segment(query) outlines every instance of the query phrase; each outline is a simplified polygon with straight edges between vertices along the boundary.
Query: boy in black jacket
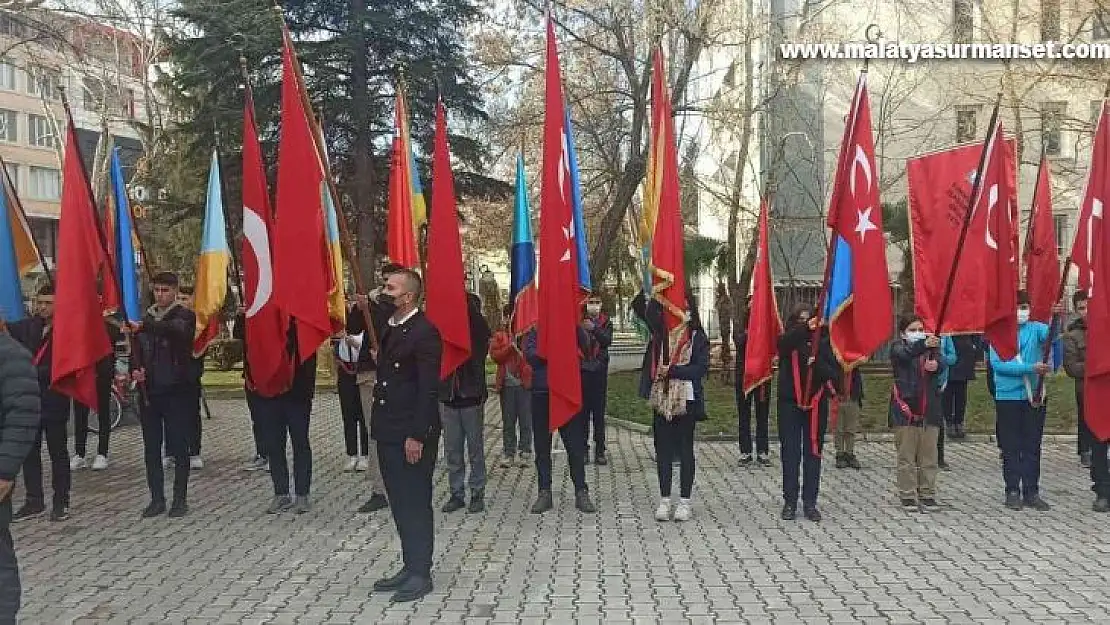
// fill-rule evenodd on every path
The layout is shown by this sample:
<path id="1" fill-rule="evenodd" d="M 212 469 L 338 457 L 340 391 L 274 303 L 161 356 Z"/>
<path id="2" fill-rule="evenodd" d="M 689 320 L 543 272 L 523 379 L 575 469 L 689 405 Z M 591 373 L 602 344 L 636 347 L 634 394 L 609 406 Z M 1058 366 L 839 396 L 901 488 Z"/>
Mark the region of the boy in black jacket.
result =
<path id="1" fill-rule="evenodd" d="M 140 415 L 144 444 L 144 458 L 151 501 L 142 514 L 143 518 L 151 518 L 166 513 L 163 470 L 161 454 L 164 434 L 167 453 L 175 460 L 173 498 L 169 511 L 171 519 L 187 515 L 187 493 L 190 468 L 188 448 L 193 426 L 194 385 L 192 378 L 192 346 L 195 328 L 195 315 L 177 302 L 179 281 L 174 273 L 164 272 L 155 275 L 152 281 L 154 304 L 147 311 L 141 323 L 130 323 L 126 330 L 137 337 L 137 354 L 133 354 L 133 378 L 140 384 L 142 396 Z"/>
<path id="2" fill-rule="evenodd" d="M 14 623 L 19 608 L 21 589 L 12 536 L 9 530 L 11 515 L 11 494 L 15 479 L 39 431 L 40 410 L 39 391 L 35 370 L 31 362 L 31 354 L 5 332 L 0 320 L 0 623 Z"/>

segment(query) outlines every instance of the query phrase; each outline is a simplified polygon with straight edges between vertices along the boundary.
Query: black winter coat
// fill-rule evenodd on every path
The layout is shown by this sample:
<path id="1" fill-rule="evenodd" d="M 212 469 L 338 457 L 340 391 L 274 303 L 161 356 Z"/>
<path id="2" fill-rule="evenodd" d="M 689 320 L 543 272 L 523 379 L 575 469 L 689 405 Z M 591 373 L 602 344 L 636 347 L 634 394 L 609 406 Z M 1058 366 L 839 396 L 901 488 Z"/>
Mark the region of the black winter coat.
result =
<path id="1" fill-rule="evenodd" d="M 36 372 L 31 362 L 32 355 L 12 337 L 0 331 L 0 480 L 9 482 L 14 481 L 32 447 L 40 426 L 40 406 L 39 387 Z M 7 527 L 11 518 L 10 494 L 0 501 L 0 527 Z"/>
<path id="2" fill-rule="evenodd" d="M 370 417 L 371 435 L 376 441 L 387 443 L 403 443 L 408 437 L 422 442 L 432 436 L 437 436 L 441 429 L 438 386 L 441 357 L 441 340 L 438 332 L 422 312 L 416 312 L 413 316 L 398 326 L 384 325 L 378 329 L 382 347 L 377 360 L 378 375 L 373 393 L 373 405 Z"/>

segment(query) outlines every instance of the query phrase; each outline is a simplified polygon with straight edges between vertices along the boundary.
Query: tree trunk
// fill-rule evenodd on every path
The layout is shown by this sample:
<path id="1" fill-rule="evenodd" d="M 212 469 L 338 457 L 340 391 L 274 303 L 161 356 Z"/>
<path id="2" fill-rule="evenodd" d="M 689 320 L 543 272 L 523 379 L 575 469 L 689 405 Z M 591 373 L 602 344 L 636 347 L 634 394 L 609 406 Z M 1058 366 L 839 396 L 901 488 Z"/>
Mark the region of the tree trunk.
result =
<path id="1" fill-rule="evenodd" d="M 365 24 L 366 18 L 366 0 L 350 0 L 350 19 L 351 89 L 352 111 L 354 115 L 353 165 L 354 175 L 349 188 L 352 213 L 355 217 L 358 229 L 356 258 L 348 261 L 358 263 L 364 280 L 375 281 L 377 262 L 374 243 L 374 214 L 373 197 L 374 175 L 372 160 L 373 151 L 370 112 L 370 97 L 368 85 L 368 57 Z M 371 284 L 364 284 L 367 289 Z"/>
<path id="2" fill-rule="evenodd" d="M 733 306 L 733 323 L 746 325 L 748 312 L 747 300 L 753 271 L 758 242 L 758 219 L 752 231 L 742 267 L 737 267 L 736 256 L 739 244 L 738 237 L 740 211 L 742 206 L 743 172 L 750 152 L 753 132 L 754 76 L 754 62 L 752 56 L 750 36 L 742 50 L 744 87 L 743 96 L 743 107 L 744 115 L 733 185 L 727 233 L 728 243 L 727 261 L 729 265 L 728 274 L 728 290 Z M 752 0 L 745 3 L 745 22 L 750 24 L 752 12 Z"/>

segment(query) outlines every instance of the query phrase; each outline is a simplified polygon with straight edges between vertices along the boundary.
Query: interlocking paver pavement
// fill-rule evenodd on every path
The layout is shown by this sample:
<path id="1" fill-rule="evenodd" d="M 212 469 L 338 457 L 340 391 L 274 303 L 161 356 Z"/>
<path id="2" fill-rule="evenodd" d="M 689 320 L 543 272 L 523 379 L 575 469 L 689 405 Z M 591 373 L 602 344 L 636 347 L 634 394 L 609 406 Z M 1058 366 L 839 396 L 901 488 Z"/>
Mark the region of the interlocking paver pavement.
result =
<path id="1" fill-rule="evenodd" d="M 827 469 L 822 484 L 823 523 L 779 521 L 779 468 L 738 469 L 735 445 L 699 442 L 694 521 L 685 524 L 655 523 L 656 481 L 650 438 L 625 431 L 610 430 L 611 465 L 589 468 L 588 479 L 601 512 L 587 517 L 575 512 L 564 459 L 557 456 L 556 510 L 540 517 L 528 514 L 535 490 L 533 469 L 496 467 L 500 431 L 487 433 L 490 472 L 485 515 L 437 515 L 435 592 L 420 603 L 395 606 L 370 590 L 373 581 L 398 567 L 398 542 L 388 512 L 365 517 L 353 511 L 367 495 L 364 474 L 344 473 L 341 422 L 335 395 L 319 396 L 312 423 L 315 510 L 304 516 L 262 514 L 271 491 L 268 475 L 242 471 L 249 446 L 249 420 L 241 400 L 210 401 L 215 418 L 205 422 L 205 468 L 192 477 L 188 518 L 139 521 L 146 499 L 138 428 L 125 428 L 115 435 L 111 470 L 76 474 L 71 521 L 55 524 L 39 519 L 14 526 L 25 585 L 23 623 L 592 623 L 1110 623 L 1109 517 L 1091 513 L 1087 476 L 1075 460 L 1074 443 L 1047 443 L 1044 453 L 1044 495 L 1055 507 L 1048 513 L 1006 511 L 1002 506 L 997 449 L 990 443 L 950 443 L 947 456 L 955 470 L 940 475 L 941 497 L 950 507 L 929 515 L 902 512 L 892 493 L 893 447 L 888 442 L 859 445 L 864 471 Z M 445 481 L 439 471 L 436 508 L 445 496 Z M 500 421 L 491 405 L 487 423 Z"/>

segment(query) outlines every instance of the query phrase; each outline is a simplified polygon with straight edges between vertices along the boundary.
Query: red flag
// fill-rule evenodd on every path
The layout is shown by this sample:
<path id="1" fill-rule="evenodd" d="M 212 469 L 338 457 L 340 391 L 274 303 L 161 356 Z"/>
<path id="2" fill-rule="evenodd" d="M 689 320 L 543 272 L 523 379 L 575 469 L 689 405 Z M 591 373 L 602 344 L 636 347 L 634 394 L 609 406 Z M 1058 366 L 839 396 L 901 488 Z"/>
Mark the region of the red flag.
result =
<path id="1" fill-rule="evenodd" d="M 582 408 L 580 367 L 577 336 L 579 314 L 575 235 L 573 220 L 571 179 L 564 135 L 565 114 L 553 21 L 547 17 L 544 138 L 540 203 L 540 244 L 539 315 L 537 325 L 539 354 L 547 363 L 550 408 L 549 427 L 553 431 L 565 425 Z"/>
<path id="2" fill-rule="evenodd" d="M 398 89 L 396 100 L 396 119 L 393 139 L 388 201 L 387 254 L 391 262 L 410 268 L 419 267 L 419 254 L 416 241 L 416 231 L 413 218 L 411 154 L 407 140 L 407 117 L 408 113 L 403 93 Z"/>
<path id="3" fill-rule="evenodd" d="M 972 187 L 984 145 L 976 142 L 912 158 L 907 161 L 908 193 L 913 259 L 915 314 L 923 320 L 925 327 L 942 334 L 980 333 L 984 331 L 985 303 L 982 295 L 985 289 L 983 264 L 986 246 L 970 244 L 983 241 L 985 226 L 981 211 L 974 216 L 959 261 L 943 328 L 937 328 L 938 316 L 964 217 L 968 209 Z M 1013 140 L 1006 140 L 1008 153 L 1014 154 Z"/>
<path id="4" fill-rule="evenodd" d="M 1104 205 L 1110 196 L 1110 108 L 1104 99 L 1093 143 L 1090 169 L 1075 230 L 1075 235 L 1071 252 L 1071 260 L 1078 270 L 1078 278 L 1077 289 L 1090 291 L 1095 267 L 1094 251 L 1097 245 L 1098 220 L 1102 219 L 1104 212 Z"/>
<path id="5" fill-rule="evenodd" d="M 1031 299 L 1031 319 L 1048 324 L 1053 316 L 1052 310 L 1058 295 L 1060 269 L 1055 226 L 1051 198 L 1050 165 L 1046 156 L 1042 153 L 1030 216 L 1030 224 L 1025 244 L 1023 259 L 1026 271 L 1025 288 Z"/>
<path id="6" fill-rule="evenodd" d="M 658 212 L 651 246 L 653 283 L 653 296 L 663 305 L 667 330 L 672 330 L 686 320 L 688 308 L 684 270 L 684 235 L 681 217 L 677 153 L 670 97 L 664 72 L 664 61 L 660 47 L 653 54 L 651 156 L 650 161 L 653 168 L 652 179 L 656 181 L 651 190 L 656 196 L 653 200 Z"/>
<path id="7" fill-rule="evenodd" d="M 973 215 L 985 212 L 982 218 L 986 223 L 982 239 L 967 239 L 965 249 L 984 245 L 983 263 L 985 286 L 983 295 L 985 299 L 984 336 L 1003 361 L 1016 358 L 1018 325 L 1016 316 L 1018 281 L 1018 258 L 1016 220 L 1016 196 L 1014 186 L 1014 161 L 1003 140 L 1002 124 L 999 118 L 988 140 L 981 182 Z"/>
<path id="8" fill-rule="evenodd" d="M 328 300 L 333 286 L 331 282 L 332 268 L 325 232 L 323 196 L 326 191 L 326 173 L 317 150 L 309 111 L 306 107 L 307 98 L 298 71 L 298 63 L 287 30 L 284 34 L 281 126 L 277 182 L 277 206 L 273 256 L 274 274 L 274 296 L 278 305 L 297 323 L 299 357 L 303 361 L 313 356 L 316 350 L 332 334 L 333 328 L 329 315 Z"/>
<path id="9" fill-rule="evenodd" d="M 269 196 L 255 118 L 253 95 L 248 84 L 244 112 L 242 204 L 243 208 L 243 237 L 242 241 L 243 279 L 246 333 L 246 356 L 249 375 L 247 382 L 263 397 L 273 397 L 287 390 L 292 381 L 293 364 L 286 350 L 288 317 L 273 298 L 274 279 L 271 251 L 274 218 Z"/>
<path id="10" fill-rule="evenodd" d="M 468 318 L 465 313 L 468 309 L 454 184 L 447 138 L 446 115 L 442 100 L 438 100 L 436 108 L 436 121 L 432 176 L 432 209 L 429 222 L 426 276 L 426 316 L 439 332 L 442 343 L 440 378 L 445 379 L 471 356 L 471 341 Z"/>
<path id="11" fill-rule="evenodd" d="M 1090 279 L 1090 295 L 1087 321 L 1088 343 L 1097 347 L 1087 351 L 1084 384 L 1085 419 L 1088 426 L 1097 440 L 1104 441 L 1110 438 L 1110 411 L 1105 410 L 1110 403 L 1110 350 L 1097 348 L 1110 344 L 1110 251 L 1110 225 L 1103 216 L 1101 204 L 1092 213 L 1089 222 L 1088 250 L 1092 253 L 1093 261 L 1088 267 Z M 1093 186 L 1095 167 L 1093 162 L 1091 182 L 1088 186 L 1088 190 Z M 1105 158 L 1096 153 L 1095 158 Z"/>
<path id="12" fill-rule="evenodd" d="M 835 236 L 833 257 L 828 260 L 834 264 L 830 275 L 826 304 L 831 344 L 838 358 L 848 369 L 858 365 L 884 344 L 890 336 L 893 306 L 886 261 L 886 250 L 867 87 L 866 72 L 860 74 L 844 133 L 829 211 L 828 224 Z"/>
<path id="13" fill-rule="evenodd" d="M 112 349 L 103 321 L 103 311 L 97 291 L 97 277 L 104 264 L 105 251 L 97 233 L 99 226 L 87 175 L 79 152 L 77 134 L 69 118 L 64 156 L 60 223 L 58 237 L 55 306 L 52 340 L 55 346 L 52 352 L 52 388 L 95 411 L 97 404 L 95 365 L 111 354 Z M 115 280 L 113 272 L 107 271 L 108 280 Z"/>
<path id="14" fill-rule="evenodd" d="M 747 322 L 747 338 L 744 357 L 743 390 L 746 395 L 772 377 L 772 362 L 777 353 L 778 340 L 782 333 L 782 323 L 775 295 L 771 270 L 769 248 L 769 206 L 766 198 L 761 205 L 759 220 L 759 236 L 756 262 L 753 274 L 753 289 Z"/>

